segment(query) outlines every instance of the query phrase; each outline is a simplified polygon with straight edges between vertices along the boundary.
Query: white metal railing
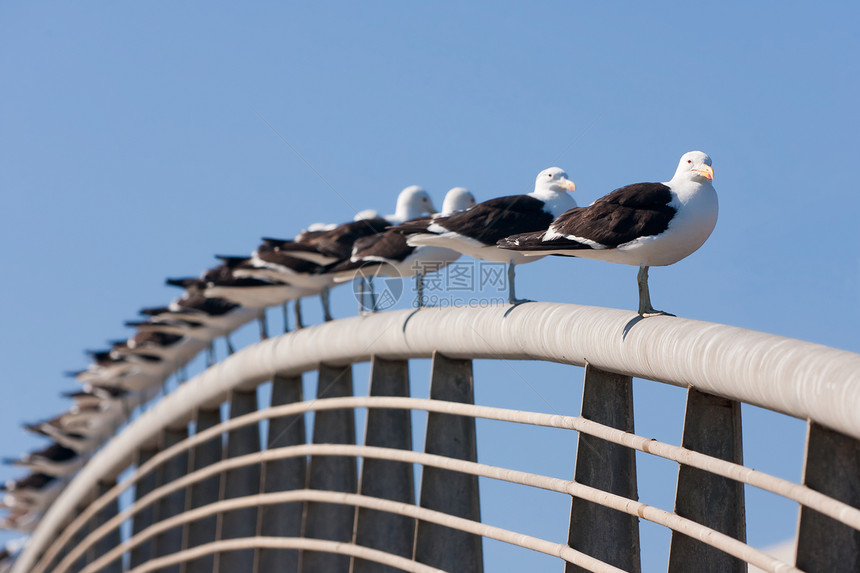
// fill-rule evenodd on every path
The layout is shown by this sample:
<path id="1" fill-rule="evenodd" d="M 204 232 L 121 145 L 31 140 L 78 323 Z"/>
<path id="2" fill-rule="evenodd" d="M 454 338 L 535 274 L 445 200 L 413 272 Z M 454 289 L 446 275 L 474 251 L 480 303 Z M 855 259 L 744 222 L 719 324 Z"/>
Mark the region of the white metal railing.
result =
<path id="1" fill-rule="evenodd" d="M 795 570 L 738 540 L 692 520 L 580 483 L 477 464 L 474 460 L 439 459 L 430 454 L 365 446 L 310 444 L 233 457 L 157 487 L 83 538 L 78 528 L 90 522 L 142 476 L 211 439 L 264 420 L 314 411 L 353 409 L 419 409 L 440 414 L 474 417 L 569 429 L 625 447 L 657 455 L 700 470 L 782 495 L 833 519 L 842 527 L 860 530 L 860 510 L 812 488 L 782 480 L 711 455 L 655 441 L 585 418 L 514 411 L 436 400 L 422 400 L 399 397 L 334 398 L 277 406 L 231 419 L 169 447 L 141 465 L 137 472 L 70 519 L 93 498 L 93 484 L 111 482 L 133 463 L 136 452 L 153 448 L 165 431 L 184 427 L 198 411 L 215 408 L 236 392 L 247 391 L 276 376 L 287 377 L 318 369 L 320 364 L 345 365 L 372 359 L 403 360 L 440 354 L 452 359 L 490 358 L 547 360 L 664 382 L 810 420 L 812 430 L 820 426 L 844 437 L 853 448 L 860 431 L 860 355 L 799 341 L 731 327 L 671 317 L 641 318 L 630 312 L 572 305 L 532 303 L 516 307 L 427 309 L 387 313 L 336 321 L 268 340 L 238 352 L 180 387 L 127 427 L 87 464 L 42 520 L 15 567 L 16 572 L 43 571 L 66 553 L 56 572 L 74 564 L 103 535 L 145 507 L 208 476 L 288 457 L 328 455 L 396 460 L 497 478 L 549 489 L 659 523 L 769 571 Z M 587 569 L 604 570 L 608 567 L 576 550 L 590 548 L 549 547 L 543 539 L 516 544 L 539 550 L 539 546 Z M 353 507 L 362 507 L 363 496 L 356 494 L 298 490 L 292 493 L 305 502 L 336 499 Z M 169 526 L 153 523 L 91 565 L 88 571 L 129 550 L 132 542 L 148 539 Z M 222 552 L 238 540 L 222 540 L 159 559 L 165 566 L 209 552 Z M 491 537 L 521 535 L 454 516 L 452 522 L 463 531 Z M 411 510 L 382 501 L 382 506 L 417 519 L 432 521 L 432 510 L 405 503 Z M 269 498 L 259 498 L 260 492 L 219 501 L 249 508 Z M 362 558 L 350 543 L 323 549 Z M 213 504 L 191 510 L 203 515 L 222 514 L 225 508 Z M 319 541 L 308 538 L 278 545 L 306 549 Z M 169 517 L 179 523 L 190 517 L 184 513 Z M 78 541 L 78 550 L 63 547 Z"/>

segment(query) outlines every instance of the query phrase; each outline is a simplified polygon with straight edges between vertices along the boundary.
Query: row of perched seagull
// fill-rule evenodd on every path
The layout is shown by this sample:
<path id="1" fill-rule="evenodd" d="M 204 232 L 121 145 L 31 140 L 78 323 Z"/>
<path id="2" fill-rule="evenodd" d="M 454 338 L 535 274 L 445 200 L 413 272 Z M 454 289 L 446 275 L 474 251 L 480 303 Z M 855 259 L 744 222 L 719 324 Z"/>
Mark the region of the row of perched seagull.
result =
<path id="1" fill-rule="evenodd" d="M 141 309 L 144 319 L 125 323 L 137 331 L 129 339 L 114 342 L 110 349 L 88 352 L 93 362 L 84 370 L 70 373 L 84 388 L 65 395 L 75 401 L 69 410 L 44 422 L 25 425 L 26 429 L 51 439 L 49 446 L 5 462 L 32 471 L 29 475 L 0 486 L 5 493 L 1 504 L 8 512 L 0 521 L 0 529 L 31 530 L 41 516 L 87 459 L 129 418 L 133 409 L 154 397 L 170 375 L 192 360 L 202 349 L 209 348 L 211 365 L 213 340 L 223 336 L 227 341 L 228 352 L 233 352 L 228 335 L 272 306 L 296 300 L 309 295 L 323 294 L 326 320 L 331 319 L 327 297 L 328 289 L 362 270 L 365 265 L 374 266 L 381 264 L 371 256 L 363 264 L 353 249 L 369 248 L 377 242 L 392 247 L 391 234 L 385 228 L 436 212 L 429 195 L 421 187 L 411 186 L 399 193 L 395 213 L 382 217 L 371 211 L 363 211 L 354 221 L 341 225 L 313 225 L 291 240 L 265 239 L 251 257 L 219 257 L 222 263 L 196 278 L 167 279 L 167 284 L 185 288 L 182 295 L 167 306 Z M 411 247 L 401 238 L 403 274 L 408 274 L 409 262 L 420 256 L 455 260 L 460 255 L 444 249 Z M 443 203 L 443 214 L 470 208 L 476 203 L 470 191 L 459 187 L 448 192 Z"/>
<path id="2" fill-rule="evenodd" d="M 436 213 L 429 195 L 419 187 L 408 187 L 399 194 L 395 214 L 382 217 L 371 211 L 359 213 L 353 221 L 338 225 L 314 224 L 291 239 L 267 239 L 248 257 L 220 256 L 221 264 L 194 278 L 167 279 L 168 284 L 185 288 L 183 295 L 165 307 L 142 309 L 147 320 L 125 323 L 138 331 L 128 340 L 114 343 L 110 350 L 91 353 L 94 361 L 86 370 L 73 374 L 86 387 L 70 395 L 76 406 L 52 420 L 27 427 L 54 440 L 50 446 L 11 462 L 28 468 L 35 473 L 7 484 L 3 503 L 10 511 L 0 526 L 27 530 L 56 496 L 65 482 L 129 415 L 131 408 L 151 398 L 170 374 L 180 368 L 216 338 L 224 336 L 256 317 L 264 318 L 265 308 L 296 301 L 296 327 L 301 327 L 300 298 L 321 294 L 325 320 L 330 320 L 328 290 L 373 266 L 395 276 L 417 276 L 419 307 L 422 299 L 417 261 L 433 262 L 436 270 L 463 255 L 508 264 L 509 301 L 513 304 L 524 302 L 515 295 L 514 266 L 552 255 L 602 260 L 638 267 L 639 315 L 662 314 L 651 305 L 647 279 L 649 267 L 671 265 L 700 248 L 715 227 L 718 209 L 710 157 L 699 151 L 684 153 L 672 178 L 664 183 L 639 183 L 619 188 L 586 207 L 578 207 L 570 194 L 576 187 L 563 170 L 554 166 L 539 173 L 532 193 L 496 198 L 476 205 L 471 192 L 459 187 L 447 192 L 441 213 Z M 261 320 L 261 334 L 266 335 L 265 323 Z"/>

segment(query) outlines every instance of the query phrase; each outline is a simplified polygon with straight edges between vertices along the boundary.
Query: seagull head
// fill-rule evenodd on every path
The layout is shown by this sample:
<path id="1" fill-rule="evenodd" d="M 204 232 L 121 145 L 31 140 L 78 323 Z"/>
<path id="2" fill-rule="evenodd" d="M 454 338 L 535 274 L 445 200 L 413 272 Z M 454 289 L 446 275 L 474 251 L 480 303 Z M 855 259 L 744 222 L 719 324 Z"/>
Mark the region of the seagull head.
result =
<path id="1" fill-rule="evenodd" d="M 558 167 L 551 167 L 540 172 L 535 181 L 535 192 L 539 194 L 542 192 L 561 193 L 568 191 L 575 191 L 576 187 L 573 181 L 569 179 L 567 173 L 562 169 Z"/>
<path id="2" fill-rule="evenodd" d="M 681 158 L 677 169 L 673 179 L 683 178 L 697 180 L 712 180 L 714 176 L 714 172 L 711 166 L 711 158 L 703 152 L 699 151 L 691 151 L 684 154 Z"/>
<path id="3" fill-rule="evenodd" d="M 463 211 L 473 207 L 476 203 L 474 196 L 468 189 L 461 187 L 454 187 L 447 192 L 444 199 L 442 207 L 442 214 L 445 215 L 459 211 Z"/>
<path id="4" fill-rule="evenodd" d="M 409 186 L 401 191 L 398 197 L 396 207 L 395 218 L 403 221 L 413 219 L 426 214 L 434 214 L 436 210 L 428 193 L 422 188 L 418 186 Z"/>

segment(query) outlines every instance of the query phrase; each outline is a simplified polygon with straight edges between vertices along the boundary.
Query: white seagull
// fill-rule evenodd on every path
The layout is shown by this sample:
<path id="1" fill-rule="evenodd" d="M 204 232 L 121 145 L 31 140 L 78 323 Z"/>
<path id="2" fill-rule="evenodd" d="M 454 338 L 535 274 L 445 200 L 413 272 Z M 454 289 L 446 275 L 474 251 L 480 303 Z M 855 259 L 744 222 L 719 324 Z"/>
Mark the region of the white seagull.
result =
<path id="1" fill-rule="evenodd" d="M 639 314 L 643 316 L 667 314 L 652 308 L 648 286 L 648 267 L 671 265 L 693 253 L 706 241 L 714 229 L 718 215 L 718 198 L 712 183 L 714 173 L 709 156 L 701 151 L 691 151 L 683 155 L 672 179 L 664 183 L 640 183 L 622 187 L 597 200 L 588 207 L 569 210 L 558 218 L 543 232 L 520 234 L 500 240 L 500 247 L 529 256 L 557 255 L 572 256 L 638 266 Z"/>
<path id="2" fill-rule="evenodd" d="M 451 249 L 425 245 L 417 247 L 408 244 L 405 235 L 399 231 L 392 229 L 362 238 L 356 241 L 349 259 L 328 268 L 326 272 L 333 275 L 335 282 L 345 282 L 365 273 L 368 269 L 371 274 L 398 277 L 415 276 L 419 306 L 423 305 L 423 274 L 443 268 L 460 257 L 460 253 Z M 462 187 L 455 187 L 448 191 L 443 202 L 443 209 L 440 215 L 434 215 L 429 219 L 419 219 L 410 223 L 422 221 L 429 225 L 433 219 L 469 209 L 475 206 L 476 202 L 472 192 Z"/>
<path id="3" fill-rule="evenodd" d="M 576 206 L 575 200 L 566 191 L 575 191 L 575 185 L 563 170 L 556 166 L 540 172 L 536 178 L 534 191 L 526 195 L 516 195 L 497 198 L 481 203 L 466 211 L 419 222 L 399 225 L 393 228 L 408 235 L 408 244 L 414 246 L 432 246 L 449 248 L 476 258 L 508 264 L 509 302 L 513 305 L 524 301 L 515 297 L 515 265 L 535 260 L 515 251 L 503 250 L 497 247 L 497 241 L 513 234 L 544 230 L 561 213 Z"/>

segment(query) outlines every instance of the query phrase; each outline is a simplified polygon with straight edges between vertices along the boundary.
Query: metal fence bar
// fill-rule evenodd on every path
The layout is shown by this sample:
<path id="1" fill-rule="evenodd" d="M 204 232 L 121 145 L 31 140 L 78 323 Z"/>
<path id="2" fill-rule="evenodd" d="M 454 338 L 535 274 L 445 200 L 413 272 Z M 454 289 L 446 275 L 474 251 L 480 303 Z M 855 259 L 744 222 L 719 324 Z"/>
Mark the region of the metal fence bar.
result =
<path id="1" fill-rule="evenodd" d="M 676 513 L 741 541 L 746 541 L 744 487 L 742 483 L 682 464 L 679 469 L 675 506 Z M 739 402 L 703 393 L 691 388 L 688 392 L 682 443 L 685 448 L 739 464 L 743 463 L 742 442 L 741 406 Z M 669 572 L 682 573 L 692 571 L 722 573 L 746 573 L 747 563 L 678 532 L 673 532 L 670 551 Z"/>
<path id="2" fill-rule="evenodd" d="M 147 573 L 159 570 L 167 565 L 187 559 L 216 552 L 245 551 L 251 551 L 261 548 L 285 549 L 309 548 L 317 552 L 327 552 L 344 558 L 349 561 L 350 556 L 358 556 L 394 566 L 401 570 L 413 573 L 447 573 L 438 569 L 422 565 L 397 556 L 389 555 L 367 548 L 356 546 L 351 544 L 325 540 L 307 539 L 292 539 L 254 537 L 216 542 L 171 556 L 155 560 L 128 573 Z"/>
<path id="3" fill-rule="evenodd" d="M 573 548 L 627 571 L 636 572 L 641 571 L 638 518 L 578 497 L 571 499 L 571 512 L 568 544 Z M 635 457 L 635 450 L 582 433 L 578 441 L 575 470 L 575 482 L 633 500 L 638 500 Z M 630 433 L 634 432 L 632 377 L 611 373 L 586 365 L 581 417 Z M 574 564 L 567 564 L 565 573 L 580 573 L 586 570 Z"/>
<path id="4" fill-rule="evenodd" d="M 231 508 L 247 505 L 255 505 L 263 507 L 299 500 L 315 500 L 376 510 L 442 524 L 506 543 L 554 556 L 566 561 L 578 563 L 590 571 L 597 571 L 601 573 L 622 573 L 621 570 L 578 552 L 564 545 L 508 530 L 430 510 L 410 504 L 352 494 L 302 489 L 293 491 L 273 493 L 222 501 L 209 506 L 192 510 L 187 513 L 156 524 L 139 535 L 126 541 L 124 545 L 113 550 L 117 556 L 123 549 L 143 541 L 176 524 L 193 520 Z M 81 573 L 93 573 L 102 563 L 94 563 Z M 309 546 L 320 540 L 306 539 Z M 112 559 L 114 555 L 108 555 L 105 559 Z"/>
<path id="5" fill-rule="evenodd" d="M 259 492 L 260 484 L 260 464 L 251 464 L 224 472 L 224 498 L 228 499 L 248 496 Z M 250 507 L 221 514 L 220 540 L 239 538 L 252 537 L 257 534 L 257 509 Z M 258 424 L 251 424 L 228 432 L 226 458 L 233 458 L 260 451 L 260 433 Z M 217 566 L 220 573 L 251 571 L 254 565 L 254 550 L 237 550 L 219 554 Z M 255 389 L 251 391 L 234 391 L 230 403 L 230 418 L 236 418 L 257 410 L 257 394 Z"/>
<path id="6" fill-rule="evenodd" d="M 411 408 L 460 415 L 474 416 L 489 419 L 580 431 L 654 455 L 709 471 L 786 497 L 811 507 L 855 529 L 860 529 L 860 510 L 803 486 L 745 467 L 676 446 L 624 432 L 577 417 L 554 415 L 423 399 L 388 397 L 350 397 L 319 400 L 281 406 L 255 412 L 240 418 L 226 421 L 219 427 L 201 431 L 186 442 L 163 451 L 141 466 L 108 494 L 90 503 L 71 524 L 65 526 L 56 543 L 48 548 L 44 562 L 39 563 L 37 571 L 44 571 L 48 560 L 55 562 L 59 551 L 65 546 L 73 533 L 139 478 L 183 449 L 194 447 L 229 429 L 273 417 L 285 416 L 315 410 L 363 407 L 374 408 Z"/>
<path id="7" fill-rule="evenodd" d="M 353 508 L 317 502 L 307 502 L 305 513 L 304 538 L 325 539 L 347 543 L 352 541 L 355 510 Z M 356 458 L 343 456 L 311 456 L 308 474 L 308 489 L 315 489 L 353 493 L 357 492 Z M 316 412 L 312 439 L 314 444 L 355 444 L 355 417 L 352 409 Z M 317 399 L 353 395 L 352 367 L 319 364 Z M 348 570 L 350 558 L 345 555 L 312 551 L 302 551 L 302 573 L 329 573 Z"/>
<path id="8" fill-rule="evenodd" d="M 370 508 L 361 507 L 357 509 L 355 543 L 407 558 L 412 558 L 415 528 L 415 519 Z M 362 463 L 362 469 L 359 492 L 363 495 L 411 504 L 415 503 L 415 488 L 412 464 L 371 458 L 365 458 Z M 412 435 L 411 412 L 407 410 L 385 409 L 370 409 L 367 414 L 365 445 L 408 450 L 412 450 Z M 410 393 L 408 361 L 389 361 L 374 356 L 371 363 L 370 396 L 393 396 L 408 397 Z M 378 562 L 354 558 L 352 573 L 393 573 L 394 568 Z"/>
<path id="9" fill-rule="evenodd" d="M 418 521 L 416 533 L 415 560 L 445 570 L 468 573 L 483 571 L 482 537 L 426 521 Z M 419 506 L 475 521 L 481 521 L 478 477 L 436 467 L 423 466 Z M 475 462 L 477 458 L 475 418 L 430 412 L 428 416 L 424 453 Z M 474 404 L 472 361 L 451 359 L 434 352 L 431 377 L 430 399 Z"/>
<path id="10" fill-rule="evenodd" d="M 860 508 L 860 441 L 810 422 L 808 430 L 804 474 L 804 485 L 851 505 Z M 811 573 L 842 571 L 860 571 L 860 531 L 844 525 L 809 508 L 801 507 L 798 530 L 797 567 Z"/>
<path id="11" fill-rule="evenodd" d="M 159 522 L 183 512 L 185 508 L 185 489 L 180 489 L 160 499 L 156 506 L 156 513 Z M 182 549 L 182 543 L 183 531 L 181 527 L 164 532 L 154 539 L 155 548 L 153 556 L 157 557 L 177 552 Z M 166 461 L 158 475 L 158 486 L 164 485 L 182 477 L 188 470 L 188 454 L 184 453 Z M 175 445 L 188 437 L 188 431 L 186 427 L 181 429 L 166 429 L 163 434 L 163 449 Z M 180 573 L 179 566 L 164 569 L 162 573 Z"/>
<path id="12" fill-rule="evenodd" d="M 137 481 L 135 489 L 135 501 L 139 500 L 152 491 L 157 487 L 159 467 L 152 470 Z M 156 519 L 155 506 L 148 506 L 134 516 L 132 523 L 132 534 L 134 535 L 152 525 Z M 131 550 L 129 564 L 133 568 L 150 560 L 154 554 L 154 540 L 139 546 Z M 156 448 L 146 448 L 139 451 L 136 465 L 140 466 L 144 464 L 158 452 Z"/>
<path id="13" fill-rule="evenodd" d="M 124 511 L 117 517 L 119 521 L 125 520 L 146 505 L 151 504 L 159 497 L 208 476 L 234 468 L 286 457 L 299 456 L 372 457 L 420 464 L 546 490 L 587 499 L 633 516 L 637 516 L 668 528 L 702 540 L 767 571 L 777 573 L 795 572 L 799 570 L 744 543 L 670 512 L 574 482 L 557 478 L 419 452 L 352 445 L 324 444 L 309 444 L 276 449 L 225 460 L 213 466 L 185 476 L 173 484 L 167 484 Z M 347 494 L 329 491 L 318 491 L 314 499 L 324 503 L 337 503 Z M 75 554 L 66 557 L 71 561 L 87 551 L 84 545 L 75 548 Z M 104 528 L 109 529 L 117 524 L 105 524 Z M 98 537 L 105 532 L 95 532 L 91 535 Z M 383 499 L 377 502 L 395 503 Z M 229 504 L 237 499 L 223 501 Z M 160 523 L 153 527 L 163 527 Z M 293 492 L 281 492 L 286 495 Z M 62 567 L 56 573 L 66 569 Z"/>
<path id="14" fill-rule="evenodd" d="M 201 442 L 192 449 L 189 458 L 189 469 L 193 472 L 217 463 L 222 460 L 222 434 L 216 432 L 208 441 Z M 206 479 L 193 483 L 188 489 L 188 508 L 193 509 L 219 501 L 221 475 L 216 474 Z M 184 532 L 184 549 L 198 546 L 214 541 L 217 533 L 217 516 L 213 515 L 188 523 Z M 199 409 L 196 414 L 196 435 L 200 435 L 221 423 L 220 409 Z M 212 573 L 214 566 L 214 555 L 207 554 L 195 559 L 189 560 L 185 565 L 185 573 Z"/>
<path id="15" fill-rule="evenodd" d="M 280 538 L 300 537 L 302 529 L 303 504 L 298 502 L 284 504 L 260 506 L 259 511 L 259 536 Z M 264 466 L 263 493 L 304 489 L 306 480 L 307 464 L 304 456 L 266 462 Z M 306 443 L 305 422 L 303 412 L 287 416 L 270 418 L 268 429 L 267 449 L 278 448 Z M 295 549 L 280 549 L 269 547 L 259 548 L 258 573 L 297 573 L 299 569 L 299 551 Z M 285 377 L 275 376 L 272 383 L 271 406 L 303 402 L 302 376 Z"/>
<path id="16" fill-rule="evenodd" d="M 31 572 L 35 559 L 47 551 L 97 480 L 112 480 L 128 466 L 135 452 L 151 444 L 162 429 L 187 422 L 196 408 L 218 405 L 232 388 L 252 388 L 277 372 L 292 374 L 309 370 L 321 361 L 340 363 L 366 360 L 373 354 L 394 358 L 428 356 L 434 349 L 460 359 L 489 358 L 550 360 L 582 365 L 586 362 L 605 369 L 720 395 L 816 422 L 856 438 L 860 436 L 860 358 L 858 354 L 743 329 L 672 317 L 641 321 L 633 312 L 565 304 L 535 303 L 516 307 L 423 309 L 419 311 L 396 311 L 329 323 L 261 342 L 219 363 L 180 388 L 137 419 L 91 459 L 42 518 L 27 547 L 14 566 L 15 573 Z"/>
<path id="17" fill-rule="evenodd" d="M 115 529 L 102 538 L 93 545 L 93 557 L 87 561 L 91 562 L 106 554 L 121 543 L 121 537 L 119 527 Z M 92 523 L 94 528 L 101 526 L 118 514 L 119 506 L 118 500 L 115 499 L 112 503 L 108 504 L 105 508 L 98 512 Z M 102 569 L 102 573 L 121 573 L 122 569 L 121 555 L 118 555 L 114 560 L 106 564 Z M 113 483 L 104 484 L 100 482 L 98 485 L 98 495 L 102 496 L 112 489 L 117 484 Z"/>

